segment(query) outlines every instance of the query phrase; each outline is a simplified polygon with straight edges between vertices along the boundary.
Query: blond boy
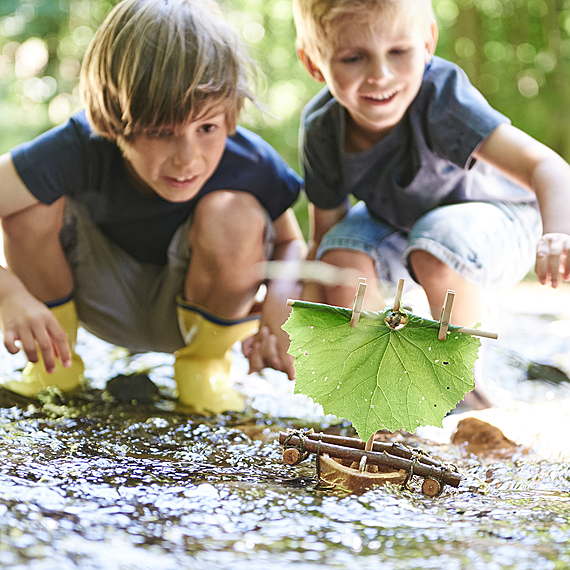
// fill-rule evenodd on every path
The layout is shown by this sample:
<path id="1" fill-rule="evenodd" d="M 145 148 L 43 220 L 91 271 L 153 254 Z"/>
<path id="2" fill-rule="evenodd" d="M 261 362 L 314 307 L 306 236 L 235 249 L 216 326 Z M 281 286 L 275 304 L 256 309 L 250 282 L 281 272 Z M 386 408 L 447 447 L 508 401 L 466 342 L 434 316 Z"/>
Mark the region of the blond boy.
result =
<path id="1" fill-rule="evenodd" d="M 83 376 L 83 364 L 73 348 L 79 322 L 100 338 L 135 351 L 176 352 L 175 373 L 181 402 L 201 412 L 243 409 L 243 402 L 229 385 L 230 346 L 252 335 L 259 324 L 264 335 L 279 339 L 276 347 L 266 352 L 262 342 L 253 342 L 259 367 L 271 365 L 293 375 L 285 334 L 279 329 L 287 314 L 285 299 L 293 293 L 294 283 L 269 284 L 261 315 L 251 313 L 260 280 L 258 264 L 266 259 L 298 259 L 305 247 L 291 207 L 301 187 L 300 179 L 265 141 L 236 125 L 244 100 L 253 97 L 247 85 L 252 65 L 236 33 L 224 23 L 216 3 L 205 0 L 123 0 L 110 13 L 95 36 L 82 65 L 81 86 L 86 112 L 0 158 L 0 209 L 8 270 L 0 270 L 0 318 L 6 349 L 15 354 L 21 346 L 30 361 L 21 379 L 9 381 L 7 388 L 31 397 L 49 385 L 72 391 Z"/>
<path id="2" fill-rule="evenodd" d="M 311 237 L 309 256 L 342 267 L 353 267 L 372 284 L 409 277 L 424 287 L 433 317 L 438 319 L 448 288 L 457 291 L 451 321 L 467 327 L 481 321 L 485 314 L 485 294 L 488 289 L 512 286 L 525 276 L 535 260 L 538 279 L 555 287 L 561 279 L 570 279 L 570 166 L 557 154 L 511 125 L 507 118 L 490 107 L 459 67 L 434 55 L 439 32 L 429 0 L 293 0 L 298 55 L 312 77 L 327 86 L 306 106 L 302 119 L 302 154 L 307 195 L 311 203 Z M 305 291 L 307 299 L 350 307 L 355 291 L 345 287 Z M 385 304 L 377 286 L 371 288 L 375 294 L 368 296 L 368 308 L 379 309 Z M 361 201 L 350 209 L 350 194 Z M 484 396 L 475 406 L 489 405 Z"/>

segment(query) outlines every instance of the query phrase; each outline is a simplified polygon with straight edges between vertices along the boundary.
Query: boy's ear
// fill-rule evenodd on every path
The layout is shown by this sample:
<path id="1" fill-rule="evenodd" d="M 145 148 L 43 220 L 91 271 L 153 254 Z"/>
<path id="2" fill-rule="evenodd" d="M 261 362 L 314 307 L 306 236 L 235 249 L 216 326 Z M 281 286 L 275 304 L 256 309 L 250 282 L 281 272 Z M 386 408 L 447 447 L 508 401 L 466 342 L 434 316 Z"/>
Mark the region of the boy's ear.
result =
<path id="1" fill-rule="evenodd" d="M 426 62 L 429 62 L 434 54 L 437 45 L 438 37 L 438 28 L 436 20 L 432 20 L 430 24 L 430 28 L 428 36 L 426 40 L 425 48 L 426 50 Z"/>
<path id="2" fill-rule="evenodd" d="M 305 51 L 301 49 L 297 49 L 297 55 L 300 60 L 308 72 L 316 81 L 325 83 L 325 79 L 321 72 L 319 68 Z"/>

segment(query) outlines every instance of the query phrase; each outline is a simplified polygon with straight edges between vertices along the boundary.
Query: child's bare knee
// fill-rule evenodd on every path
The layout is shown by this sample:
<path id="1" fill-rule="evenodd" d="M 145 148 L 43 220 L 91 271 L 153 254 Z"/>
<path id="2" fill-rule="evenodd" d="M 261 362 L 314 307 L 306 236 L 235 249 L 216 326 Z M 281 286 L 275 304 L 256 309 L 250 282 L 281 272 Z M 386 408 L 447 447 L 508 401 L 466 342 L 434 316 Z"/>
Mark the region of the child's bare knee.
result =
<path id="1" fill-rule="evenodd" d="M 444 263 L 432 254 L 424 250 L 417 249 L 411 252 L 409 256 L 410 263 L 414 269 L 419 268 L 419 269 L 423 268 L 434 269 L 440 267 L 445 267 Z"/>
<path id="2" fill-rule="evenodd" d="M 200 244 L 216 250 L 222 249 L 229 252 L 241 249 L 245 245 L 258 241 L 261 243 L 267 221 L 266 215 L 261 205 L 254 196 L 244 192 L 218 191 L 209 194 L 202 198 L 196 208 L 190 238 L 194 247 Z"/>
<path id="3" fill-rule="evenodd" d="M 424 250 L 415 250 L 410 253 L 409 259 L 410 264 L 418 282 L 423 286 L 428 282 L 436 282 L 445 283 L 446 280 L 456 275 L 453 269 L 432 254 Z"/>

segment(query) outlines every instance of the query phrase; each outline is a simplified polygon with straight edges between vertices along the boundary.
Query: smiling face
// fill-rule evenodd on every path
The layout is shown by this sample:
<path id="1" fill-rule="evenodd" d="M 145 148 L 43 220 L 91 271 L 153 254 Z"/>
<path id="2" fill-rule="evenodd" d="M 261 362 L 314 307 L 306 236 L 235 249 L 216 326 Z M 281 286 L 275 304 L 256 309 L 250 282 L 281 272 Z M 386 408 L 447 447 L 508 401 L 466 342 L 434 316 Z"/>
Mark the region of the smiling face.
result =
<path id="1" fill-rule="evenodd" d="M 216 170 L 224 151 L 228 134 L 227 113 L 225 108 L 215 107 L 197 119 L 175 128 L 162 128 L 137 135 L 132 140 L 119 142 L 123 152 L 131 179 L 138 190 L 147 195 L 156 194 L 169 202 L 183 202 L 192 199 L 199 191 Z"/>
<path id="2" fill-rule="evenodd" d="M 315 79 L 325 81 L 333 95 L 348 111 L 345 145 L 347 151 L 358 151 L 370 147 L 389 133 L 400 121 L 420 89 L 426 64 L 433 54 L 437 37 L 437 28 L 434 21 L 429 28 L 417 18 L 399 18 L 399 24 L 394 26 L 390 19 L 380 14 L 370 14 L 366 20 L 362 15 L 347 15 L 331 23 L 329 33 L 330 43 L 329 48 L 311 60 L 304 54 L 300 54 L 306 66 Z"/>

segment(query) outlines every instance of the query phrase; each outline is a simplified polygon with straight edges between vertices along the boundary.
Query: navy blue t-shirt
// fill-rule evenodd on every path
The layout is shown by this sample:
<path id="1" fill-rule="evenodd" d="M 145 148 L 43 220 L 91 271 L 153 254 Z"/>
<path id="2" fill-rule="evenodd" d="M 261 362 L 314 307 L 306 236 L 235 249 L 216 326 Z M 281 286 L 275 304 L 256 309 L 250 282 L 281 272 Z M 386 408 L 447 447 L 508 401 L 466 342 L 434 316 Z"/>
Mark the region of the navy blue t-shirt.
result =
<path id="1" fill-rule="evenodd" d="M 85 205 L 93 221 L 107 236 L 141 263 L 165 264 L 167 248 L 176 229 L 188 218 L 200 198 L 210 192 L 222 189 L 244 191 L 255 196 L 274 221 L 295 202 L 302 187 L 302 180 L 284 161 L 272 147 L 257 135 L 239 126 L 235 134 L 227 138 L 226 147 L 218 168 L 196 196 L 187 202 L 172 203 L 158 196 L 144 196 L 131 183 L 121 151 L 116 144 L 93 133 L 83 111 L 76 114 L 66 123 L 48 131 L 32 141 L 18 146 L 10 152 L 17 171 L 25 185 L 40 202 L 50 204 L 62 196 L 68 196 Z"/>
<path id="2" fill-rule="evenodd" d="M 426 67 L 421 88 L 402 119 L 387 136 L 365 151 L 349 154 L 344 147 L 346 112 L 326 87 L 306 105 L 302 115 L 301 158 L 304 169 L 306 192 L 308 199 L 322 210 L 339 207 L 350 194 L 365 202 L 370 213 L 399 230 L 409 232 L 420 217 L 439 206 L 472 201 L 499 201 L 536 203 L 536 195 L 505 178 L 498 170 L 487 164 L 473 159 L 473 154 L 481 143 L 502 123 L 509 121 L 506 117 L 492 108 L 480 93 L 472 86 L 464 72 L 457 65 L 435 56 Z"/>

